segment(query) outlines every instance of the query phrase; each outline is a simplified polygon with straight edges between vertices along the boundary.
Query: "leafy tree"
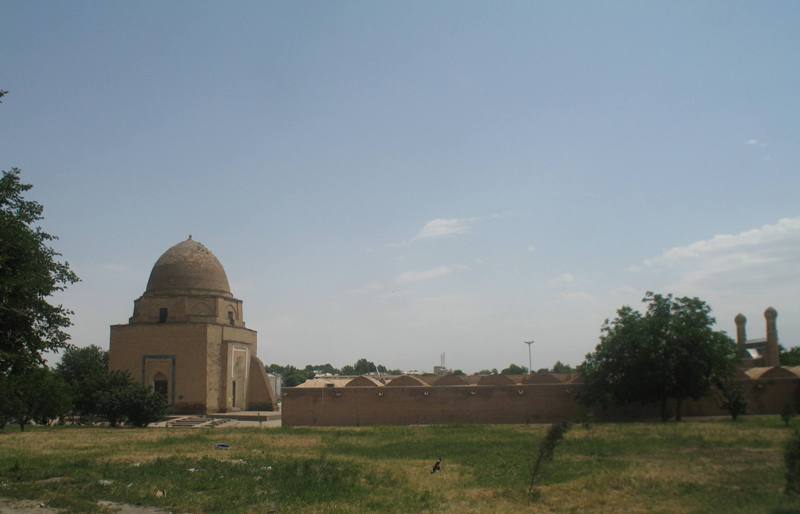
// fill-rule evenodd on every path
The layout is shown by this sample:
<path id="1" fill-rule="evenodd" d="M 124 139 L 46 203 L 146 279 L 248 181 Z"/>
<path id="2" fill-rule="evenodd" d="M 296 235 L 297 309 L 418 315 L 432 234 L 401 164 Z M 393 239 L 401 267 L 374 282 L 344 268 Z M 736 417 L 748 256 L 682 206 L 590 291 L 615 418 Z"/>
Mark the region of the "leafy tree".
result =
<path id="1" fill-rule="evenodd" d="M 293 387 L 298 385 L 315 376 L 313 371 L 302 370 L 290 365 L 286 365 L 283 369 L 283 371 L 281 375 L 283 380 L 283 385 L 286 387 Z"/>
<path id="2" fill-rule="evenodd" d="M 131 378 L 127 373 L 119 371 L 112 371 L 107 374 L 104 379 L 104 387 L 100 390 L 95 392 L 94 403 L 95 401 L 95 413 L 107 420 L 110 426 L 114 427 L 125 420 L 127 408 L 126 395 L 126 390 L 132 382 Z"/>
<path id="3" fill-rule="evenodd" d="M 459 376 L 464 376 L 466 375 L 464 371 L 460 369 L 457 369 L 452 372 L 452 375 Z"/>
<path id="4" fill-rule="evenodd" d="M 341 374 L 347 376 L 349 376 L 358 374 L 355 369 L 354 366 L 350 365 L 346 365 L 341 368 Z"/>
<path id="5" fill-rule="evenodd" d="M 61 378 L 46 367 L 36 367 L 18 371 L 2 378 L 3 400 L 0 404 L 4 421 L 13 419 L 20 426 L 21 432 L 29 422 L 34 421 L 40 424 L 45 424 L 53 419 L 62 417 L 71 409 L 71 399 L 68 392 L 68 388 Z"/>
<path id="6" fill-rule="evenodd" d="M 43 208 L 39 203 L 24 199 L 24 193 L 31 189 L 32 185 L 20 183 L 20 169 L 13 168 L 8 171 L 4 171 L 0 180 L 0 375 L 43 364 L 42 353 L 46 351 L 55 351 L 68 347 L 68 334 L 63 330 L 71 324 L 69 316 L 73 313 L 61 305 L 51 305 L 47 300 L 52 294 L 79 280 L 67 263 L 58 261 L 60 254 L 48 245 L 57 238 L 45 232 L 36 224 L 43 219 Z"/>
<path id="7" fill-rule="evenodd" d="M 523 366 L 519 366 L 513 363 L 499 373 L 505 375 L 510 375 L 527 374 L 528 368 Z"/>
<path id="8" fill-rule="evenodd" d="M 360 358 L 353 366 L 355 374 L 361 375 L 365 375 L 376 371 L 376 366 L 373 362 L 368 360 L 364 358 Z"/>
<path id="9" fill-rule="evenodd" d="M 560 361 L 556 361 L 551 370 L 554 373 L 560 373 L 565 374 L 570 373 L 574 373 L 575 369 L 571 366 L 567 364 L 561 363 Z"/>
<path id="10" fill-rule="evenodd" d="M 665 296 L 648 292 L 643 300 L 646 306 L 645 313 L 641 313 L 628 306 L 620 308 L 615 319 L 604 323 L 600 343 L 579 368 L 585 383 L 580 397 L 587 403 L 605 403 L 660 402 L 662 419 L 667 419 L 667 401 L 674 398 L 676 404 L 676 419 L 680 420 L 682 403 L 687 398 L 697 399 L 706 394 L 715 380 L 732 373 L 736 361 L 735 344 L 726 334 L 712 329 L 714 322 L 709 305 L 697 298 Z"/>
<path id="11" fill-rule="evenodd" d="M 302 383 L 309 379 L 314 378 L 315 374 L 314 367 L 313 365 L 308 365 L 303 369 L 299 369 L 289 364 L 282 366 L 278 364 L 271 364 L 266 368 L 268 372 L 282 377 L 284 387 L 293 387 Z"/>
<path id="12" fill-rule="evenodd" d="M 144 426 L 163 417 L 166 411 L 167 403 L 165 399 L 151 388 L 135 382 L 127 372 L 108 369 L 108 353 L 96 346 L 82 348 L 71 348 L 66 351 L 56 368 L 56 373 L 72 393 L 75 411 L 83 417 L 99 416 L 107 420 L 111 426 L 116 426 L 120 423 L 127 422 L 136 426 Z"/>
<path id="13" fill-rule="evenodd" d="M 800 366 L 800 346 L 793 347 L 787 350 L 781 345 L 779 345 L 779 361 L 781 366 Z"/>
<path id="14" fill-rule="evenodd" d="M 111 388 L 113 379 L 109 376 L 107 352 L 96 346 L 92 345 L 84 348 L 70 348 L 66 350 L 56 368 L 56 373 L 69 385 L 72 395 L 76 412 L 82 416 L 90 416 L 99 414 L 98 407 L 98 396 L 101 391 Z"/>
<path id="15" fill-rule="evenodd" d="M 273 363 L 265 366 L 267 372 L 275 375 L 279 375 L 282 376 L 284 372 L 284 367 L 279 365 L 280 364 Z"/>

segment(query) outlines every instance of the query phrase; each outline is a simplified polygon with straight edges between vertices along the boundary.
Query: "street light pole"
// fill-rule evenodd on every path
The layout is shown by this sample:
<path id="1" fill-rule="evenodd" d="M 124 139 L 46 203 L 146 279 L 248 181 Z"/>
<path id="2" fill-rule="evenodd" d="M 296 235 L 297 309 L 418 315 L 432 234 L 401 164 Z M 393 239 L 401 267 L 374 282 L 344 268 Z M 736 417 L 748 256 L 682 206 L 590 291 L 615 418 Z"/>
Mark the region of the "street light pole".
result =
<path id="1" fill-rule="evenodd" d="M 524 344 L 528 345 L 529 353 L 529 376 L 532 372 L 532 368 L 531 351 L 531 347 L 534 342 L 535 341 L 531 340 L 529 341 L 525 341 Z"/>

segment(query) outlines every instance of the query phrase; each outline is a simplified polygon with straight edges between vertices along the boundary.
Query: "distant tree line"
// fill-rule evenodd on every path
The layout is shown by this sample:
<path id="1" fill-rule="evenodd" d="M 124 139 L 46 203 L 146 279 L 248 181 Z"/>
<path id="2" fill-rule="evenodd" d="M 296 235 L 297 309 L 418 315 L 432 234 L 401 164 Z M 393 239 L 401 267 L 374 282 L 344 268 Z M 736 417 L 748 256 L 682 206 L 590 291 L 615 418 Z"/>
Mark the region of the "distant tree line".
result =
<path id="1" fill-rule="evenodd" d="M 382 364 L 377 364 L 364 358 L 360 358 L 352 365 L 346 365 L 341 368 L 336 368 L 331 363 L 319 364 L 309 364 L 301 368 L 288 364 L 284 366 L 277 364 L 270 364 L 265 367 L 268 372 L 282 377 L 283 385 L 287 387 L 293 387 L 313 378 L 326 374 L 350 376 L 361 375 L 366 375 L 372 373 L 376 373 L 392 375 L 398 375 L 403 372 L 398 369 L 389 369 Z"/>
<path id="2" fill-rule="evenodd" d="M 377 373 L 389 375 L 400 375 L 404 372 L 399 369 L 388 369 L 385 365 L 375 363 L 364 358 L 359 358 L 354 365 L 346 365 L 339 369 L 329 363 L 321 364 L 309 364 L 301 368 L 290 365 L 270 364 L 265 366 L 268 373 L 281 376 L 283 381 L 283 385 L 287 387 L 293 387 L 306 381 L 326 374 L 348 376 L 367 375 L 371 373 Z M 502 374 L 512 375 L 521 374 L 527 374 L 527 367 L 511 364 L 500 372 L 496 369 L 485 369 L 478 372 L 479 375 Z M 541 372 L 566 373 L 573 373 L 577 369 L 557 361 L 552 368 L 542 368 L 537 371 Z M 459 368 L 449 372 L 453 375 L 466 376 L 465 372 Z"/>
<path id="3" fill-rule="evenodd" d="M 528 367 L 515 364 L 512 364 L 498 372 L 497 368 L 489 369 L 483 369 L 477 372 L 476 375 L 490 375 L 494 374 L 513 375 L 528 374 Z M 550 368 L 540 368 L 536 371 L 539 373 L 558 373 L 562 374 L 573 373 L 577 372 L 576 368 L 556 360 L 556 363 Z"/>

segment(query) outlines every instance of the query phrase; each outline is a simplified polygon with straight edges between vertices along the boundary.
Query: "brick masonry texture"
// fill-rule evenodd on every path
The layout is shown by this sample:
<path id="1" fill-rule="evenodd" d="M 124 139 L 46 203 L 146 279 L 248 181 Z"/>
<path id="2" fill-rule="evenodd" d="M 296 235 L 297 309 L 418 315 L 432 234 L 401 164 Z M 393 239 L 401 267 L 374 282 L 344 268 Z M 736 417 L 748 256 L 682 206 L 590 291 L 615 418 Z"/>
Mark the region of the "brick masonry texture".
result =
<path id="1" fill-rule="evenodd" d="M 284 426 L 348 426 L 472 423 L 546 423 L 577 418 L 585 411 L 574 398 L 580 384 L 518 384 L 514 385 L 420 386 L 315 388 L 285 388 L 282 406 L 282 422 Z M 795 406 L 800 388 L 800 379 L 796 378 L 768 378 L 739 381 L 748 402 L 748 414 L 779 414 L 786 403 Z M 597 419 L 614 420 L 658 418 L 658 405 L 631 405 L 594 413 Z M 717 393 L 713 392 L 698 401 L 685 401 L 683 407 L 684 416 L 715 416 L 728 414 L 721 406 Z"/>

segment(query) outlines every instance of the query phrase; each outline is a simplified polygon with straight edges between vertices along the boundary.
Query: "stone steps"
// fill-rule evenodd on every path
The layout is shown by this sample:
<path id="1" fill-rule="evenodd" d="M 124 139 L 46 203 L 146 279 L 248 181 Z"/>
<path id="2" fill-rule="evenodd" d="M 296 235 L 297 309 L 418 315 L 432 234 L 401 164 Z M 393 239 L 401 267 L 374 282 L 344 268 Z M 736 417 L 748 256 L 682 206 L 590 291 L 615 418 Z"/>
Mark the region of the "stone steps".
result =
<path id="1" fill-rule="evenodd" d="M 218 426 L 227 422 L 227 420 L 221 419 L 214 419 L 196 416 L 185 416 L 187 417 L 178 418 L 167 422 L 166 426 L 169 428 L 209 428 Z"/>

